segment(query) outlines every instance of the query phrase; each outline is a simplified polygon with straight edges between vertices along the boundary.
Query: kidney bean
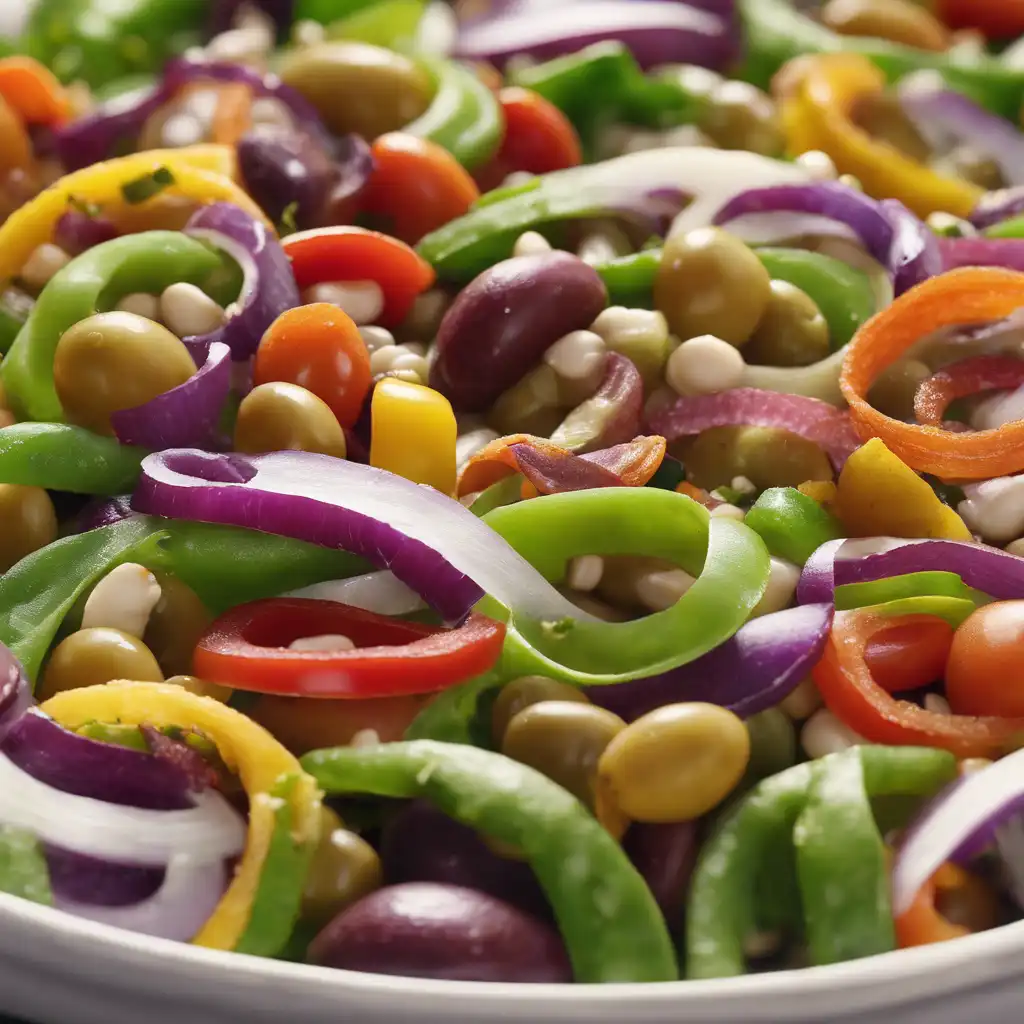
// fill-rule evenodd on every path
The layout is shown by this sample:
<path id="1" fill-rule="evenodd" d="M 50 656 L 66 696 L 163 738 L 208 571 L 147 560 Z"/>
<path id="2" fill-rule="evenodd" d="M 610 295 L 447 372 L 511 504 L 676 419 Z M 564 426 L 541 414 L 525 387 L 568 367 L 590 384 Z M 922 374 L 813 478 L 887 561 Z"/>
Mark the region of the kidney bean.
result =
<path id="1" fill-rule="evenodd" d="M 681 924 L 690 881 L 699 847 L 695 822 L 685 821 L 666 824 L 634 823 L 623 841 L 623 846 L 635 866 L 647 882 L 664 916 L 670 931 L 677 932 Z"/>
<path id="2" fill-rule="evenodd" d="M 553 929 L 503 901 L 468 888 L 432 883 L 410 883 L 377 890 L 341 913 L 314 939 L 309 948 L 309 962 L 337 968 L 373 973 L 450 980 L 525 983 L 564 983 L 572 980 L 571 969 L 561 939 Z"/>
<path id="3" fill-rule="evenodd" d="M 385 824 L 379 847 L 387 884 L 423 881 L 462 885 L 507 901 L 536 917 L 551 918 L 550 908 L 532 871 L 526 863 L 503 857 L 494 852 L 474 830 L 454 820 L 425 801 L 415 801 L 406 805 Z"/>
<path id="4" fill-rule="evenodd" d="M 570 332 L 588 327 L 606 305 L 607 292 L 595 270 L 570 253 L 555 251 L 504 260 L 482 273 L 459 294 L 443 319 L 437 337 L 437 357 L 431 373 L 430 385 L 444 393 L 459 411 L 483 411 L 533 367 L 551 345 Z"/>
<path id="5" fill-rule="evenodd" d="M 640 433 L 643 410 L 643 380 L 635 365 L 626 357 L 614 352 L 608 355 L 603 379 L 594 395 L 571 412 L 551 436 L 552 441 L 578 454 L 594 451 L 630 441 Z"/>

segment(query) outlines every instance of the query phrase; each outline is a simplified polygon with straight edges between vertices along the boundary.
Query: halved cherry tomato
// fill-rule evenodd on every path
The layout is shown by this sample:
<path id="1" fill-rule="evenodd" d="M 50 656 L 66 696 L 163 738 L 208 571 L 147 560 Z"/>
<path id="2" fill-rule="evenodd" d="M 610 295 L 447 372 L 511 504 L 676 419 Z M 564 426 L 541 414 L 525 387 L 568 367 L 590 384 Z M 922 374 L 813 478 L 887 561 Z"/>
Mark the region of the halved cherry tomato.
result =
<path id="1" fill-rule="evenodd" d="M 0 59 L 0 95 L 20 116 L 25 124 L 61 125 L 69 119 L 71 110 L 66 91 L 50 70 L 32 58 L 18 55 Z"/>
<path id="2" fill-rule="evenodd" d="M 364 211 L 374 216 L 386 219 L 389 232 L 413 245 L 433 230 L 466 213 L 479 196 L 479 191 L 471 176 L 447 150 L 433 142 L 400 132 L 391 132 L 377 138 L 371 148 L 374 167 L 364 198 Z"/>
<path id="3" fill-rule="evenodd" d="M 889 693 L 914 691 L 942 679 L 953 640 L 954 629 L 943 619 L 930 618 L 911 624 L 891 627 L 878 633 L 866 647 L 865 659 L 876 684 Z"/>
<path id="4" fill-rule="evenodd" d="M 385 306 L 379 321 L 383 326 L 392 327 L 402 323 L 417 296 L 434 284 L 436 275 L 431 265 L 420 257 L 410 246 L 388 235 L 354 226 L 334 226 L 293 234 L 282 240 L 282 244 L 292 263 L 292 269 L 300 290 L 325 282 L 367 280 L 375 281 L 384 292 Z"/>
<path id="5" fill-rule="evenodd" d="M 582 163 L 580 140 L 571 123 L 559 109 L 538 93 L 519 87 L 506 87 L 498 93 L 506 124 L 505 137 L 497 155 L 474 176 L 483 192 L 498 187 L 514 170 L 540 174 L 576 166 Z"/>
<path id="6" fill-rule="evenodd" d="M 239 689 L 264 693 L 324 699 L 370 698 L 439 692 L 489 670 L 501 654 L 505 633 L 505 624 L 474 613 L 458 628 L 433 627 L 392 618 L 332 601 L 292 598 L 260 600 L 230 610 L 215 621 L 196 647 L 193 667 L 201 677 Z M 291 649 L 289 645 L 298 638 L 342 634 L 357 646 L 343 650 Z"/>
<path id="7" fill-rule="evenodd" d="M 1024 717 L 1024 600 L 998 602 L 980 607 L 965 620 L 953 636 L 946 676 L 946 693 L 952 709 L 959 714 Z"/>
<path id="8" fill-rule="evenodd" d="M 316 303 L 293 308 L 281 314 L 264 334 L 256 354 L 253 379 L 257 385 L 273 381 L 285 381 L 302 386 L 322 399 L 331 408 L 342 427 L 352 427 L 358 418 L 371 384 L 371 373 L 368 353 L 355 322 L 336 305 L 329 303 Z"/>

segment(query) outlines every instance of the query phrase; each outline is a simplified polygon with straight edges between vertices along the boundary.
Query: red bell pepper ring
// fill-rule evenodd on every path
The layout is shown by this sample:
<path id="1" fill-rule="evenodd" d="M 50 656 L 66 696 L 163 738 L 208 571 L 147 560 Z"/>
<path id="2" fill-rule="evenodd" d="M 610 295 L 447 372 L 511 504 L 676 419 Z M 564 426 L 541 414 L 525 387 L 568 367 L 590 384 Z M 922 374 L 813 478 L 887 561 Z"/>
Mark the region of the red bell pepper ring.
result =
<path id="1" fill-rule="evenodd" d="M 293 234 L 283 239 L 282 244 L 289 258 L 300 291 L 320 283 L 339 281 L 373 280 L 383 290 L 385 305 L 379 322 L 386 327 L 396 327 L 405 319 L 417 297 L 434 283 L 436 277 L 433 267 L 404 242 L 385 234 L 354 226 L 332 226 Z"/>
<path id="2" fill-rule="evenodd" d="M 915 417 L 918 423 L 925 425 L 942 426 L 944 412 L 954 400 L 994 389 L 1015 389 L 1024 383 L 1024 360 L 1010 356 L 993 354 L 974 357 L 958 361 L 941 369 L 920 384 L 915 395 L 914 403 Z"/>
<path id="3" fill-rule="evenodd" d="M 932 0 L 930 5 L 937 16 L 953 29 L 976 29 L 993 39 L 1008 39 L 1024 34 L 1024 0 Z"/>
<path id="4" fill-rule="evenodd" d="M 917 626 L 930 621 L 932 617 L 919 615 L 888 616 L 868 610 L 838 612 L 821 660 L 812 672 L 814 681 L 829 710 L 848 726 L 869 741 L 877 744 L 929 746 L 947 750 L 961 758 L 998 756 L 1017 745 L 1024 736 L 1024 719 L 951 715 L 928 711 L 914 703 L 895 699 L 874 679 L 866 657 L 868 645 L 878 634 L 890 629 Z M 917 675 L 911 665 L 907 675 Z M 888 684 L 896 689 L 898 684 L 890 680 Z"/>
<path id="5" fill-rule="evenodd" d="M 201 678 L 220 681 L 233 688 L 269 694 L 325 699 L 361 699 L 439 692 L 488 671 L 501 655 L 506 625 L 475 613 L 462 626 L 451 629 L 398 620 L 336 602 L 298 598 L 279 598 L 256 601 L 234 608 L 215 621 L 197 645 L 194 655 L 194 670 Z M 300 638 L 338 634 L 349 637 L 357 646 L 348 650 L 293 650 L 288 645 Z"/>

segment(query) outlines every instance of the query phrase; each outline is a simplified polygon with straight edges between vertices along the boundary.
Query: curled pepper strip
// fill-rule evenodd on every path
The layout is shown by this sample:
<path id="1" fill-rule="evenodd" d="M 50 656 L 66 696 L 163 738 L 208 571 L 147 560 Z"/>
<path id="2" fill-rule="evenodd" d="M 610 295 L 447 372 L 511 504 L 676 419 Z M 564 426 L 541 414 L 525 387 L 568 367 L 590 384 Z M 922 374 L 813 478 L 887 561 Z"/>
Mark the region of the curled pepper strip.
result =
<path id="1" fill-rule="evenodd" d="M 897 613 L 912 607 L 913 599 L 877 608 L 837 613 L 821 662 L 813 670 L 813 678 L 828 708 L 849 727 L 873 743 L 925 745 L 947 750 L 959 757 L 986 757 L 1001 754 L 1024 738 L 1024 719 L 951 715 L 931 712 L 913 703 L 895 699 L 875 681 L 866 660 L 867 647 L 878 634 L 895 627 L 922 627 L 930 620 L 927 616 Z M 961 603 L 954 599 L 930 599 L 936 601 Z M 968 613 L 974 608 L 970 602 L 964 602 Z"/>
<path id="2" fill-rule="evenodd" d="M 229 770 L 238 773 L 249 799 L 249 832 L 245 850 L 232 882 L 215 911 L 194 940 L 196 945 L 225 950 L 239 949 L 268 956 L 280 950 L 291 933 L 305 881 L 305 872 L 267 877 L 267 860 L 286 837 L 280 834 L 282 801 L 288 812 L 289 846 L 294 850 L 313 850 L 319 838 L 320 793 L 314 779 L 304 772 L 298 761 L 261 726 L 212 698 L 200 697 L 174 685 L 121 681 L 64 692 L 41 704 L 41 710 L 66 728 L 75 730 L 92 721 L 163 728 L 173 726 L 197 729 L 213 742 Z M 253 914 L 254 906 L 266 899 L 265 888 L 275 887 L 277 921 L 272 924 L 264 914 Z"/>
<path id="3" fill-rule="evenodd" d="M 970 929 L 951 922 L 940 913 L 935 903 L 940 891 L 962 889 L 971 882 L 970 876 L 956 865 L 947 863 L 920 889 L 909 907 L 896 917 L 895 926 L 900 949 L 946 941 L 971 934 Z"/>
<path id="4" fill-rule="evenodd" d="M 24 124 L 38 124 L 56 127 L 68 120 L 71 113 L 70 103 L 63 86 L 47 67 L 30 57 L 17 55 L 0 59 L 0 97 L 17 112 Z"/>
<path id="5" fill-rule="evenodd" d="M 879 198 L 896 198 L 922 217 L 938 210 L 967 218 L 985 191 L 963 179 L 941 176 L 888 144 L 874 139 L 854 123 L 853 112 L 857 102 L 881 92 L 886 86 L 885 75 L 866 57 L 852 53 L 829 53 L 801 60 L 798 77 L 780 107 L 790 149 L 794 154 L 819 149 L 829 154 L 840 172 L 856 176 L 869 194 Z"/>
<path id="6" fill-rule="evenodd" d="M 919 424 L 942 427 L 944 412 L 954 400 L 987 390 L 1000 389 L 1015 389 L 1024 383 L 1024 360 L 1002 355 L 983 355 L 977 357 L 961 360 L 941 369 L 919 385 L 914 400 L 915 417 Z"/>
<path id="7" fill-rule="evenodd" d="M 908 292 L 865 324 L 855 337 L 848 350 L 839 382 L 857 432 L 864 439 L 879 437 L 896 456 L 913 469 L 947 479 L 976 480 L 1009 475 L 1024 469 L 1024 422 L 1010 422 L 994 430 L 960 433 L 933 426 L 906 423 L 886 416 L 868 404 L 866 396 L 878 377 L 924 336 L 945 327 L 1006 318 L 1024 303 L 1024 274 L 1001 268 L 961 268 L 929 280 Z"/>
<path id="8" fill-rule="evenodd" d="M 675 491 L 647 488 L 606 488 L 569 492 L 498 508 L 485 515 L 484 521 L 552 582 L 564 578 L 568 561 L 581 554 L 637 554 L 668 559 L 699 578 L 673 607 L 637 621 L 618 623 L 580 621 L 542 622 L 509 615 L 509 610 L 486 596 L 476 610 L 508 623 L 501 671 L 512 675 L 539 674 L 580 685 L 603 685 L 656 675 L 694 660 L 731 637 L 746 620 L 766 588 L 771 560 L 761 538 L 742 524 L 723 518 L 711 518 L 705 507 Z"/>

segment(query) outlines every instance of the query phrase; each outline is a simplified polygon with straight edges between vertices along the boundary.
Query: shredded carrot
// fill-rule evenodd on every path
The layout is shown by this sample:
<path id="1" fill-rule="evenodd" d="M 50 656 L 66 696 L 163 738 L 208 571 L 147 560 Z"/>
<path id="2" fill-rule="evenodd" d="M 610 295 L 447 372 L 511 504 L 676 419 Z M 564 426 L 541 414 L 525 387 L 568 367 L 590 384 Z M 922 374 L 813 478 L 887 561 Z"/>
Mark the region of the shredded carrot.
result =
<path id="1" fill-rule="evenodd" d="M 61 125 L 70 118 L 71 106 L 66 90 L 48 68 L 31 58 L 23 56 L 11 56 L 0 60 L 0 95 L 26 124 Z"/>
<path id="2" fill-rule="evenodd" d="M 243 83 L 230 83 L 222 86 L 219 90 L 218 100 L 212 123 L 211 141 L 216 144 L 234 146 L 250 128 L 252 121 L 251 116 L 253 97 L 251 88 Z"/>

